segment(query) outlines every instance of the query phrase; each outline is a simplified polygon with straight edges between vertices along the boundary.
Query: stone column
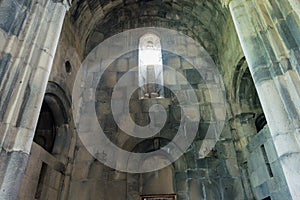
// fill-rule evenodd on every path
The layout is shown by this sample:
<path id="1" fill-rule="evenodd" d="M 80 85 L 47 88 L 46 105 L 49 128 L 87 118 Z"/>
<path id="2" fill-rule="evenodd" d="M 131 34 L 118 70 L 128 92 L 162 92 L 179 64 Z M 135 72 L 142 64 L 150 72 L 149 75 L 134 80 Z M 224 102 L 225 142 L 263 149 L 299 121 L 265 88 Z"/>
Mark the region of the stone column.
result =
<path id="1" fill-rule="evenodd" d="M 56 50 L 65 14 L 69 6 L 68 0 L 2 0 L 0 3 L 0 65 L 0 111 L 0 199 L 17 199 L 21 182 L 27 162 L 38 118 L 53 60 Z"/>
<path id="2" fill-rule="evenodd" d="M 300 160 L 299 134 L 300 126 L 300 80 L 299 75 L 300 69 L 299 65 L 300 57 L 299 49 L 300 41 L 299 21 L 298 14 L 294 8 L 289 2 L 293 2 L 293 0 L 286 1 L 268 0 L 231 0 L 229 4 L 230 11 L 247 61 L 268 123 L 277 153 L 278 159 L 284 174 L 291 195 L 293 199 L 300 199 L 300 172 L 299 168 Z"/>

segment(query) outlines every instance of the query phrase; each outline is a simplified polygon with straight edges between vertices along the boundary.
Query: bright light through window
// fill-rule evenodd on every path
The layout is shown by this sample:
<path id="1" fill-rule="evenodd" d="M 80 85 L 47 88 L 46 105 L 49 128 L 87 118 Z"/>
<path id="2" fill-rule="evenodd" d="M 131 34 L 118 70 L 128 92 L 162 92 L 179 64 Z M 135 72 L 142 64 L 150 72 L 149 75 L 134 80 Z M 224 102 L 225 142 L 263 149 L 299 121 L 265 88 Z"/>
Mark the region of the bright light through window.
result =
<path id="1" fill-rule="evenodd" d="M 149 33 L 144 35 L 140 38 L 139 45 L 139 86 L 141 89 L 140 98 L 162 98 L 164 94 L 163 91 L 163 71 L 162 56 L 160 38 L 154 34 Z"/>

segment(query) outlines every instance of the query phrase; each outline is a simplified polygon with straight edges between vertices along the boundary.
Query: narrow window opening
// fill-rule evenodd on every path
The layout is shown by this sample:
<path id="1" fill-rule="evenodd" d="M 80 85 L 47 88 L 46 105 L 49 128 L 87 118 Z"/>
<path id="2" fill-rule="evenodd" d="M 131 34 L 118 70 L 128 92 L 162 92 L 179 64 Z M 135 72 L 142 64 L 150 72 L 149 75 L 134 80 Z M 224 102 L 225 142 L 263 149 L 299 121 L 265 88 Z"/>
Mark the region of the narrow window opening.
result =
<path id="1" fill-rule="evenodd" d="M 151 33 L 147 33 L 140 38 L 139 45 L 139 79 L 140 95 L 140 99 L 149 98 L 164 98 L 163 79 L 163 70 L 162 55 L 160 39 L 157 35 Z"/>
<path id="2" fill-rule="evenodd" d="M 271 200 L 271 197 L 269 196 L 263 199 L 261 200 Z"/>
<path id="3" fill-rule="evenodd" d="M 66 61 L 65 64 L 65 69 L 67 73 L 71 73 L 72 69 L 71 63 L 68 61 Z"/>
<path id="4" fill-rule="evenodd" d="M 45 182 L 45 179 L 47 171 L 47 164 L 43 162 L 42 165 L 39 177 L 38 184 L 35 195 L 35 199 L 40 199 L 42 194 L 44 182 Z"/>
<path id="5" fill-rule="evenodd" d="M 273 177 L 273 173 L 268 159 L 265 147 L 264 145 L 261 145 L 261 149 L 264 159 L 268 172 L 270 177 Z"/>

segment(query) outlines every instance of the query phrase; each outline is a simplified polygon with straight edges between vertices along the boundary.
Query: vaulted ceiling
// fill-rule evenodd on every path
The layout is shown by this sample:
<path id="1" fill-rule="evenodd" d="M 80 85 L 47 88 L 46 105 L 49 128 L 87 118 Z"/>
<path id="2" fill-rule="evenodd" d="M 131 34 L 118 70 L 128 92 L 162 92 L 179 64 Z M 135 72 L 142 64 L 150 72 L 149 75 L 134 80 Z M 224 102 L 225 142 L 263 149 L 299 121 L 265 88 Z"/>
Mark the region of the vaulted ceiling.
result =
<path id="1" fill-rule="evenodd" d="M 76 34 L 81 41 L 84 54 L 86 55 L 90 50 L 102 41 L 110 36 L 128 29 L 144 27 L 163 27 L 177 30 L 199 41 L 206 49 L 212 57 L 216 56 L 218 51 L 218 42 L 220 42 L 222 37 L 222 32 L 226 23 L 227 11 L 221 4 L 219 0 L 74 0 L 68 16 L 71 23 L 75 28 Z"/>

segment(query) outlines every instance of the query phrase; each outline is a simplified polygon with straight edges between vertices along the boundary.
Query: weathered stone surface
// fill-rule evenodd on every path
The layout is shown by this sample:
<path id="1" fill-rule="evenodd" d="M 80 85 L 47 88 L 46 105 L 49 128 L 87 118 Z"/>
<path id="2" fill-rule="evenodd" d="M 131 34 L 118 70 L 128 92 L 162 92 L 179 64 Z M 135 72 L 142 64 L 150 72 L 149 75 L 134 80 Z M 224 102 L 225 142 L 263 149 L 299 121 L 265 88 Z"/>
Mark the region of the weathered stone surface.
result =
<path id="1" fill-rule="evenodd" d="M 240 179 L 238 178 L 234 179 L 228 178 L 224 178 L 226 179 L 222 179 L 223 193 L 224 196 L 222 197 L 225 199 L 237 199 L 235 200 L 242 199 L 246 199 L 245 195 L 241 191 L 245 190 L 244 189 L 242 185 L 242 183 Z"/>
<path id="2" fill-rule="evenodd" d="M 280 199 L 284 192 L 287 187 L 286 182 L 283 177 L 284 177 L 282 169 L 280 165 L 280 161 L 278 160 L 278 156 L 274 147 L 274 143 L 271 137 L 268 127 L 267 126 L 259 132 L 252 140 L 247 146 L 249 151 L 247 156 L 248 164 L 248 169 L 250 177 L 251 184 L 254 191 L 254 195 L 258 198 L 264 198 L 271 195 L 275 199 Z M 291 199 L 290 195 L 286 193 L 285 198 L 287 199 Z M 264 149 L 262 149 L 262 144 L 263 146 Z"/>
<path id="3" fill-rule="evenodd" d="M 149 177 L 142 174 L 126 174 L 109 169 L 94 159 L 80 142 L 78 137 L 74 137 L 68 126 L 73 121 L 72 117 L 53 128 L 58 132 L 56 145 L 51 155 L 46 154 L 51 161 L 43 184 L 45 189 L 40 199 L 131 199 L 137 200 L 143 191 L 154 193 L 176 193 L 179 200 L 220 199 L 263 199 L 269 196 L 272 199 L 298 199 L 298 165 L 299 145 L 297 144 L 299 129 L 299 57 L 299 9 L 293 0 L 282 2 L 264 1 L 224 0 L 212 2 L 207 0 L 189 1 L 143 1 L 73 0 L 70 11 L 65 19 L 63 30 L 60 35 L 60 27 L 65 9 L 70 2 L 66 0 L 39 1 L 32 4 L 32 0 L 1 0 L 0 5 L 0 46 L 2 50 L 0 60 L 0 84 L 1 98 L 0 121 L 6 120 L 0 129 L 3 133 L 0 137 L 1 157 L 0 174 L 4 184 L 14 183 L 8 190 L 13 200 L 17 198 L 17 191 L 12 187 L 19 186 L 20 174 L 11 169 L 16 166 L 23 170 L 27 154 L 22 152 L 29 152 L 40 103 L 43 98 L 50 71 L 50 81 L 55 82 L 72 102 L 72 91 L 77 72 L 86 55 L 96 46 L 108 37 L 125 30 L 141 27 L 162 27 L 176 30 L 197 40 L 206 50 L 198 52 L 198 48 L 183 40 L 178 42 L 178 54 L 189 52 L 189 58 L 202 67 L 211 67 L 211 56 L 220 70 L 220 74 L 215 74 L 208 70 L 200 75 L 186 58 L 163 49 L 163 64 L 173 68 L 182 75 L 173 76 L 168 70 L 164 70 L 165 80 L 164 99 L 140 99 L 140 90 L 132 94 L 129 106 L 130 117 L 137 124 L 143 126 L 149 124 L 149 108 L 156 103 L 161 104 L 167 113 L 167 121 L 162 130 L 152 138 L 146 140 L 134 138 L 126 134 L 116 125 L 111 110 L 111 96 L 116 83 L 128 72 L 129 80 L 128 85 L 138 86 L 138 71 L 127 72 L 138 65 L 138 48 L 126 53 L 115 59 L 100 78 L 100 73 L 90 73 L 82 100 L 90 103 L 89 108 L 81 110 L 87 120 L 91 122 L 90 113 L 96 108 L 99 125 L 111 141 L 129 151 L 146 152 L 153 151 L 166 145 L 174 138 L 180 125 L 182 111 L 175 94 L 185 99 L 184 105 L 194 104 L 199 108 L 201 121 L 195 140 L 184 155 L 170 167 L 168 173 L 154 172 Z M 31 151 L 31 156 L 37 158 L 29 162 L 22 183 L 24 187 L 19 199 L 33 199 L 38 185 L 39 176 L 38 169 L 42 167 L 41 152 Z M 227 113 L 222 109 L 216 81 L 216 76 L 221 76 L 224 80 L 226 91 L 226 103 Z M 264 132 L 256 133 L 256 118 L 263 112 L 263 108 L 272 134 Z M 121 114 L 125 109 L 122 102 L 129 93 L 126 84 L 114 94 L 119 103 L 116 112 Z M 216 120 L 226 118 L 225 126 L 219 141 L 214 140 L 215 134 L 219 132 Z M 53 159 L 66 166 L 57 171 L 58 166 L 50 167 Z M 79 128 L 89 133 L 92 125 L 87 123 Z M 67 60 L 71 63 L 72 72 L 67 72 L 64 67 Z M 93 86 L 97 87 L 96 102 L 92 98 Z M 208 153 L 199 152 L 202 144 L 206 144 Z M 186 112 L 194 117 L 197 112 L 193 107 Z M 174 41 L 171 36 L 161 44 L 170 44 Z M 163 113 L 155 112 L 154 123 L 161 124 L 156 118 Z M 230 7 L 233 21 L 227 8 L 222 8 L 222 4 Z M 10 161 L 12 153 L 16 155 L 16 162 Z M 123 44 L 117 43 L 116 50 L 124 48 Z M 109 57 L 112 51 L 99 52 Z M 185 134 L 189 134 L 193 128 L 186 127 Z M 61 39 L 57 52 L 56 46 L 59 35 Z M 122 119 L 123 124 L 128 126 L 128 119 Z M 188 87 L 183 77 L 188 80 L 192 87 Z M 74 141 L 65 141 L 70 134 Z M 56 52 L 52 70 L 50 66 Z M 198 99 L 191 98 L 194 91 Z M 206 138 L 209 125 L 210 136 Z M 151 97 L 159 97 L 155 92 Z M 89 141 L 89 145 L 93 145 L 95 141 Z M 208 51 L 210 56 L 201 53 Z M 128 42 L 132 42 L 136 38 L 131 38 Z M 94 60 L 98 60 L 94 52 Z M 247 63 L 243 57 L 245 52 Z M 54 117 L 56 121 L 61 117 Z M 5 151 L 12 148 L 12 152 Z"/>
<path id="4" fill-rule="evenodd" d="M 0 1 L 0 13 L 1 19 L 0 26 L 1 32 L 7 40 L 1 42 L 1 59 L 1 108 L 1 127 L 2 131 L 1 144 L 1 153 L 10 152 L 5 154 L 1 154 L 1 168 L 0 172 L 3 183 L 0 190 L 2 199 L 17 199 L 18 197 L 21 182 L 27 162 L 35 130 L 47 83 L 54 57 L 66 9 L 61 3 L 54 7 L 52 2 L 40 1 L 33 4 L 31 0 L 14 0 L 10 1 Z M 57 183 L 57 178 L 49 179 L 49 184 L 53 184 Z M 54 168 L 59 168 L 61 164 L 57 164 Z M 50 155 L 49 160 L 54 159 Z M 60 173 L 64 170 L 61 167 Z M 6 180 L 9 176 L 11 180 Z"/>
<path id="5" fill-rule="evenodd" d="M 10 152 L 6 152 L 6 151 L 2 149 L 0 155 L 0 161 L 1 165 L 0 167 L 1 185 L 0 198 L 5 199 L 16 199 L 18 198 L 18 194 L 21 186 L 21 181 L 25 171 L 26 166 L 28 159 L 28 154 L 21 152 L 15 152 L 17 151 Z"/>
<path id="6" fill-rule="evenodd" d="M 18 13 L 18 6 L 15 1 L 10 1 L 6 0 L 8 1 L 2 1 L 1 4 L 0 13 L 1 19 L 3 19 L 0 24 L 0 28 L 7 32 L 7 34 L 10 30 L 12 26 L 16 16 Z"/>
<path id="7" fill-rule="evenodd" d="M 189 182 L 190 194 L 190 199 L 196 200 L 197 199 L 215 199 L 217 200 L 222 198 L 221 195 L 221 193 L 219 185 L 213 180 L 210 181 L 210 182 L 198 180 L 193 180 Z"/>

